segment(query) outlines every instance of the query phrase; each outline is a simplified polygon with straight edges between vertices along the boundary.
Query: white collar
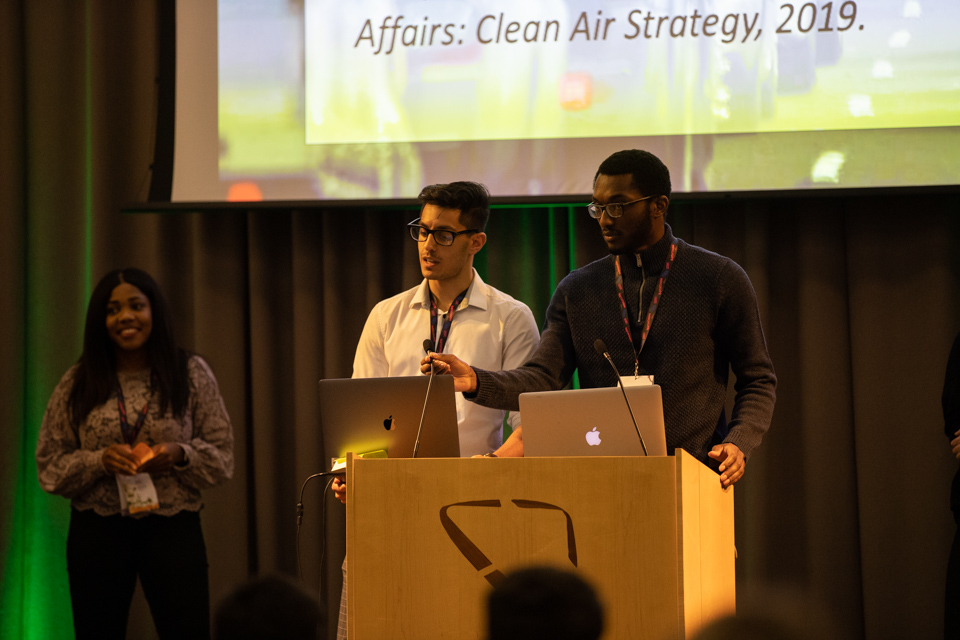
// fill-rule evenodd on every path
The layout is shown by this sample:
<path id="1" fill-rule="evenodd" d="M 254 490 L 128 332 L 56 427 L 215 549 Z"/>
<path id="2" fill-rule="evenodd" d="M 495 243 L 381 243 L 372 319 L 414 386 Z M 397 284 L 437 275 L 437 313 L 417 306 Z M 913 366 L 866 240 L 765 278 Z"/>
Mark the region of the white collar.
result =
<path id="1" fill-rule="evenodd" d="M 473 269 L 473 279 L 468 289 L 464 300 L 459 307 L 472 306 L 485 310 L 487 309 L 488 299 L 488 287 L 476 271 L 476 269 Z M 427 279 L 424 279 L 420 285 L 410 304 L 411 309 L 418 307 L 429 307 L 431 296 Z"/>

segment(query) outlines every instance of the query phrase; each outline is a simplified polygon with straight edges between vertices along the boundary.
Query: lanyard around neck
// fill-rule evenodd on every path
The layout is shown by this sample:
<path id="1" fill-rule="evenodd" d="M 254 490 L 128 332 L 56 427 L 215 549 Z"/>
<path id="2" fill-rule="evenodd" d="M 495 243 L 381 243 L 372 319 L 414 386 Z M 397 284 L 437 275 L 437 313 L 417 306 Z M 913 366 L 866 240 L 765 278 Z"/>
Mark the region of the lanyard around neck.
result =
<path id="1" fill-rule="evenodd" d="M 124 398 L 121 386 L 118 381 L 117 388 L 117 394 L 118 410 L 122 435 L 125 441 L 128 445 L 133 446 L 139 432 L 144 424 L 149 404 L 149 400 L 153 387 L 151 377 L 151 383 L 148 392 L 147 400 L 137 420 L 134 425 L 130 425 L 128 421 Z"/>
<path id="2" fill-rule="evenodd" d="M 635 346 L 630 326 L 628 312 L 623 283 L 623 278 L 619 255 L 615 256 L 615 283 L 617 287 L 625 330 L 632 349 L 635 354 L 635 363 L 634 376 L 639 377 L 639 355 L 646 342 L 663 293 L 664 286 L 677 253 L 678 245 L 678 239 L 674 239 L 663 270 L 661 273 L 642 328 L 640 346 L 638 350 Z M 641 279 L 645 278 L 641 267 Z"/>
<path id="3" fill-rule="evenodd" d="M 431 331 L 430 337 L 434 344 L 436 353 L 441 353 L 451 330 L 451 326 L 456 310 L 464 299 L 469 289 L 469 286 L 455 298 L 446 315 L 439 337 L 437 335 L 438 313 L 438 308 L 435 300 L 432 294 L 430 295 L 431 307 L 430 311 Z"/>

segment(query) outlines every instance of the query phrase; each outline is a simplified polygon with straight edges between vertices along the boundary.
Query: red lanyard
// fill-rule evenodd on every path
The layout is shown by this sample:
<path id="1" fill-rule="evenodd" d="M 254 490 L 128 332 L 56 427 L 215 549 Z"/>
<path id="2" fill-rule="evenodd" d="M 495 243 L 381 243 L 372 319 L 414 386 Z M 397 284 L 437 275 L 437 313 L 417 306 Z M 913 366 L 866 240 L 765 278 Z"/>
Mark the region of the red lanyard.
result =
<path id="1" fill-rule="evenodd" d="M 442 353 L 444 345 L 449 335 L 453 318 L 457 309 L 465 297 L 469 287 L 458 295 L 451 305 L 445 317 L 439 338 L 436 334 L 438 318 L 438 309 L 432 293 L 430 297 L 431 301 L 431 332 L 430 336 L 435 346 L 435 353 Z"/>
<path id="2" fill-rule="evenodd" d="M 146 417 L 149 404 L 149 397 L 152 392 L 152 384 L 150 385 L 147 400 L 135 424 L 131 426 L 127 419 L 127 414 L 122 390 L 119 382 L 117 385 L 117 397 L 121 431 L 124 439 L 128 445 L 133 446 L 138 434 L 144 423 Z"/>
<path id="3" fill-rule="evenodd" d="M 670 254 L 661 273 L 642 328 L 640 349 L 635 348 L 630 327 L 627 305 L 624 292 L 622 271 L 621 269 L 619 255 L 615 256 L 615 280 L 622 309 L 622 316 L 628 339 L 635 354 L 635 365 L 634 376 L 639 377 L 639 354 L 646 342 L 663 292 L 664 286 L 675 258 L 678 248 L 678 239 L 674 239 L 670 249 Z M 641 279 L 645 276 L 641 270 Z"/>

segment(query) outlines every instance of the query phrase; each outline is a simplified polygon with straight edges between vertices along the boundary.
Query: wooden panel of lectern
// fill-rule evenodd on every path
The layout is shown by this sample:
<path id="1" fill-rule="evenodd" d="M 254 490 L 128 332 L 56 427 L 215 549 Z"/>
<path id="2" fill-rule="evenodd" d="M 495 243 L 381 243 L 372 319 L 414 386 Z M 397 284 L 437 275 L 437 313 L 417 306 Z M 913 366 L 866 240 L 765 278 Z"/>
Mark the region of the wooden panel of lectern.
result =
<path id="1" fill-rule="evenodd" d="M 485 638 L 485 599 L 493 583 L 509 570 L 534 564 L 547 564 L 576 571 L 597 588 L 605 610 L 605 638 L 672 639 L 688 638 L 706 622 L 735 610 L 735 567 L 733 489 L 721 490 L 718 476 L 681 449 L 674 457 L 597 457 L 486 459 L 363 459 L 349 454 L 346 477 L 351 491 L 347 509 L 348 607 L 348 639 L 353 640 L 448 638 Z"/>

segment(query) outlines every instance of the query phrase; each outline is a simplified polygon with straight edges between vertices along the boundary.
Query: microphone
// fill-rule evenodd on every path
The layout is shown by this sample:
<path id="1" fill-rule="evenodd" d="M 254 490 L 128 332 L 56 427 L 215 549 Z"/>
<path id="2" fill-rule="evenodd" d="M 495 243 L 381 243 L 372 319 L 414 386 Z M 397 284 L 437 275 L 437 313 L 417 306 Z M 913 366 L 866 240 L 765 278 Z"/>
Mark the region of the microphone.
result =
<path id="1" fill-rule="evenodd" d="M 425 352 L 428 353 L 435 350 L 435 346 L 433 340 L 428 338 L 423 341 L 422 345 Z M 431 360 L 431 371 L 433 371 L 433 364 Z"/>
<path id="2" fill-rule="evenodd" d="M 599 337 L 594 343 L 594 348 L 597 353 L 607 361 L 613 369 L 615 374 L 626 404 L 630 414 L 631 419 L 635 427 L 644 455 L 648 455 L 647 449 L 630 404 L 625 392 L 621 377 L 608 352 L 606 345 Z"/>
<path id="3" fill-rule="evenodd" d="M 433 380 L 435 373 L 435 368 L 431 361 L 431 372 L 428 382 L 428 386 L 415 442 L 412 458 L 416 458 L 418 452 L 421 434 L 425 418 L 425 414 L 429 399 Z M 433 340 L 428 338 L 424 340 L 422 344 L 424 351 L 428 353 L 435 350 L 435 346 Z"/>

